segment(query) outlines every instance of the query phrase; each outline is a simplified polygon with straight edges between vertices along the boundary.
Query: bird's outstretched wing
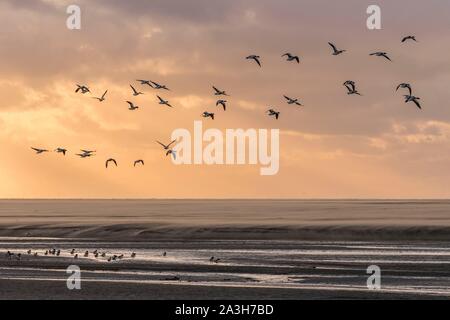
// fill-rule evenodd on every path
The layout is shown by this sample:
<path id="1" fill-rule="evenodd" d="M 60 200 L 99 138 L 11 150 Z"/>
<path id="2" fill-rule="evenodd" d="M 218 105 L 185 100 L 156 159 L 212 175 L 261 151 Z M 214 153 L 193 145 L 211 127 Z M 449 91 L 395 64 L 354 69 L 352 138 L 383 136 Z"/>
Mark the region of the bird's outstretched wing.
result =
<path id="1" fill-rule="evenodd" d="M 382 54 L 383 57 L 390 61 L 392 61 L 388 55 L 386 54 Z"/>
<path id="2" fill-rule="evenodd" d="M 169 147 L 165 145 L 159 141 L 156 141 L 156 142 L 165 148 Z"/>
<path id="3" fill-rule="evenodd" d="M 337 48 L 336 47 L 333 43 L 329 42 L 328 43 L 332 48 L 334 52 L 337 52 Z"/>
<path id="4" fill-rule="evenodd" d="M 414 99 L 413 101 L 419 109 L 423 109 L 422 108 L 420 104 L 417 100 L 418 99 Z"/>
<path id="5" fill-rule="evenodd" d="M 411 86 L 407 86 L 407 88 L 409 91 L 409 95 L 412 95 L 412 90 Z"/>
<path id="6" fill-rule="evenodd" d="M 103 94 L 102 97 L 102 99 L 104 99 L 108 91 L 107 89 Z"/>
<path id="7" fill-rule="evenodd" d="M 176 140 L 176 139 L 172 141 L 166 146 L 169 147 L 178 140 Z"/>
<path id="8" fill-rule="evenodd" d="M 157 95 L 157 97 L 160 101 L 162 103 L 166 103 L 161 97 Z"/>

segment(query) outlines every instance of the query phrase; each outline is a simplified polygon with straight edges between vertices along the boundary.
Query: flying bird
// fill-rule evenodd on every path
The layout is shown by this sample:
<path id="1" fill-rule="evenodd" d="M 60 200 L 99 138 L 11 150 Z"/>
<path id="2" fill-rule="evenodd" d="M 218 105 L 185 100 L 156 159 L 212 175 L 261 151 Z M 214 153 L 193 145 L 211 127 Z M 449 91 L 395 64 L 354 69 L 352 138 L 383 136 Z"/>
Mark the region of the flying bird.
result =
<path id="1" fill-rule="evenodd" d="M 83 152 L 75 155 L 82 157 L 80 158 L 85 158 L 93 156 L 96 151 L 86 150 L 82 150 L 84 149 L 80 150 L 81 151 Z"/>
<path id="2" fill-rule="evenodd" d="M 83 151 L 81 152 L 91 154 L 97 152 L 94 150 L 85 150 L 81 149 L 80 151 Z"/>
<path id="3" fill-rule="evenodd" d="M 333 43 L 329 42 L 327 43 L 332 47 L 333 51 L 332 55 L 336 56 L 345 52 L 347 51 L 345 50 L 341 50 L 337 49 L 337 48 Z"/>
<path id="4" fill-rule="evenodd" d="M 343 84 L 347 89 L 348 90 L 347 94 L 350 95 L 356 94 L 357 95 L 362 95 L 356 90 L 356 86 L 354 81 L 348 80 Z"/>
<path id="5" fill-rule="evenodd" d="M 152 87 L 155 89 L 161 89 L 170 90 L 166 85 L 162 85 L 157 83 L 153 81 L 149 81 L 154 85 Z"/>
<path id="6" fill-rule="evenodd" d="M 175 140 L 172 141 L 168 144 L 166 145 L 160 142 L 161 141 L 156 141 L 157 143 L 161 145 L 164 149 L 165 150 L 169 150 L 171 145 L 177 141 Z"/>
<path id="7" fill-rule="evenodd" d="M 204 111 L 202 115 L 205 119 L 206 118 L 210 117 L 213 121 L 214 119 L 214 113 L 210 113 L 205 111 L 205 113 Z"/>
<path id="8" fill-rule="evenodd" d="M 288 104 L 295 104 L 299 106 L 303 106 L 299 101 L 298 99 L 294 99 L 289 97 L 285 95 L 284 96 L 284 97 L 287 101 Z"/>
<path id="9" fill-rule="evenodd" d="M 247 59 L 251 59 L 255 61 L 259 66 L 260 67 L 261 67 L 260 56 L 256 55 L 250 55 L 245 58 Z"/>
<path id="10" fill-rule="evenodd" d="M 62 148 L 58 147 L 59 148 L 55 149 L 55 152 L 59 153 L 63 153 L 64 157 L 66 155 L 67 149 Z"/>
<path id="11" fill-rule="evenodd" d="M 46 152 L 48 152 L 48 150 L 44 149 L 37 148 L 31 147 L 31 149 L 32 149 L 37 153 L 35 154 L 40 154 Z"/>
<path id="12" fill-rule="evenodd" d="M 401 42 L 403 43 L 409 40 L 411 40 L 417 42 L 418 42 L 415 37 L 415 36 L 410 35 L 405 37 L 404 37 Z"/>
<path id="13" fill-rule="evenodd" d="M 168 101 L 163 99 L 159 96 L 157 94 L 157 98 L 159 99 L 159 104 L 164 105 L 165 105 L 172 108 L 172 104 L 171 106 Z"/>
<path id="14" fill-rule="evenodd" d="M 125 101 L 129 104 L 129 108 L 128 109 L 133 111 L 134 110 L 138 109 L 140 107 L 138 106 L 133 103 L 129 101 Z"/>
<path id="15" fill-rule="evenodd" d="M 152 81 L 148 80 L 141 80 L 139 79 L 135 81 L 141 82 L 139 83 L 142 85 L 147 85 L 153 88 L 152 84 L 150 82 Z"/>
<path id="16" fill-rule="evenodd" d="M 117 163 L 115 159 L 111 158 L 107 160 L 106 159 L 105 166 L 107 169 L 110 162 L 114 163 L 117 168 Z"/>
<path id="17" fill-rule="evenodd" d="M 144 165 L 144 161 L 142 160 L 137 160 L 135 161 L 134 162 L 134 166 L 135 168 L 137 164 L 141 164 Z"/>
<path id="18" fill-rule="evenodd" d="M 131 84 L 130 86 L 133 92 L 133 96 L 137 96 L 143 94 L 142 92 L 138 92 Z"/>
<path id="19" fill-rule="evenodd" d="M 228 94 L 224 91 L 218 89 L 214 86 L 211 87 L 213 88 L 215 92 L 214 94 L 217 95 L 223 95 L 228 96 Z"/>
<path id="20" fill-rule="evenodd" d="M 90 157 L 95 155 L 92 153 L 86 153 L 85 152 L 76 154 L 78 156 L 82 158 L 85 158 Z"/>
<path id="21" fill-rule="evenodd" d="M 77 89 L 75 91 L 77 94 L 80 90 L 82 94 L 88 93 L 89 92 L 90 94 L 90 91 L 88 87 L 84 85 L 81 85 L 77 84 Z"/>
<path id="22" fill-rule="evenodd" d="M 298 56 L 293 55 L 290 53 L 286 53 L 282 55 L 282 57 L 286 56 L 287 57 L 287 61 L 296 61 L 298 64 L 300 61 L 300 60 Z"/>
<path id="23" fill-rule="evenodd" d="M 402 83 L 398 85 L 396 89 L 397 92 L 400 88 L 408 89 L 409 90 L 409 94 L 411 97 L 412 93 L 412 89 L 410 84 L 406 83 Z"/>
<path id="24" fill-rule="evenodd" d="M 226 102 L 228 101 L 224 100 L 217 100 L 216 105 L 216 106 L 221 105 L 222 105 L 224 111 L 226 111 Z"/>
<path id="25" fill-rule="evenodd" d="M 276 116 L 274 117 L 278 120 L 280 113 L 280 112 L 273 110 L 275 109 L 270 109 L 268 110 L 267 111 L 268 115 L 271 116 Z"/>
<path id="26" fill-rule="evenodd" d="M 386 59 L 390 61 L 392 61 L 389 57 L 386 52 L 374 52 L 376 53 L 371 53 L 370 56 L 384 57 Z"/>
<path id="27" fill-rule="evenodd" d="M 97 99 L 99 102 L 103 102 L 105 99 L 106 95 L 108 91 L 107 89 L 100 98 L 98 97 L 93 97 L 93 99 Z"/>
<path id="28" fill-rule="evenodd" d="M 421 100 L 419 99 L 421 98 L 410 95 L 404 95 L 405 99 L 405 103 L 412 102 L 414 102 L 416 106 L 420 109 L 422 109 L 422 108 L 418 100 Z"/>

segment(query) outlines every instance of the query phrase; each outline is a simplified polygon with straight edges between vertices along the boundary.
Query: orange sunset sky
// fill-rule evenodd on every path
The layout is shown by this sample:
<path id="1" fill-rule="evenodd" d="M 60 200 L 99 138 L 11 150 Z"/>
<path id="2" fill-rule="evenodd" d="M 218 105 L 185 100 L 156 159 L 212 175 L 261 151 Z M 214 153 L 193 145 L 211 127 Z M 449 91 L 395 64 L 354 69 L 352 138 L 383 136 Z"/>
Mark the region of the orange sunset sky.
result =
<path id="1" fill-rule="evenodd" d="M 382 10 L 382 30 L 369 31 L 366 27 L 366 9 L 373 1 L 349 0 L 342 1 L 196 0 L 135 1 L 103 0 L 2 0 L 0 4 L 0 97 L 0 198 L 363 198 L 448 198 L 450 194 L 450 25 L 448 1 L 376 1 Z M 259 176 L 259 166 L 175 166 L 154 141 L 168 141 L 173 130 L 179 128 L 192 129 L 194 120 L 203 120 L 203 128 L 280 128 L 280 170 L 276 176 Z M 403 102 L 402 91 L 394 92 L 400 82 L 410 82 L 423 105 L 423 111 Z M 66 29 L 66 8 L 70 3 L 81 6 L 81 30 Z M 227 112 L 215 106 L 212 84 L 229 92 Z M 149 79 L 167 85 L 172 91 L 163 92 L 139 85 L 135 79 Z M 346 80 L 354 80 L 363 96 L 348 96 L 342 84 Z M 53 152 L 36 156 L 30 146 L 51 149 L 67 147 L 66 157 Z M 97 150 L 97 156 L 82 160 L 73 154 L 84 148 Z M 349 51 L 337 57 L 330 55 L 328 40 Z M 287 105 L 282 95 L 298 97 L 305 106 L 301 108 Z M 285 51 L 300 55 L 301 64 L 286 62 L 281 56 Z M 270 105 L 282 112 L 278 122 L 264 114 Z M 88 85 L 93 95 L 74 93 L 76 83 Z M 158 105 L 156 94 L 160 94 L 174 105 L 173 110 Z M 368 55 L 378 50 L 388 52 L 393 62 Z M 263 68 L 244 58 L 249 54 L 260 54 Z M 110 157 L 117 159 L 120 167 L 105 169 L 103 162 Z M 419 43 L 401 43 L 402 36 L 415 34 Z M 129 83 L 146 94 L 132 98 Z M 90 97 L 100 95 L 108 88 L 107 100 L 101 103 Z M 203 111 L 216 112 L 215 121 L 200 117 Z M 127 110 L 126 99 L 142 107 L 136 111 Z M 132 168 L 135 159 L 145 159 L 145 167 Z"/>

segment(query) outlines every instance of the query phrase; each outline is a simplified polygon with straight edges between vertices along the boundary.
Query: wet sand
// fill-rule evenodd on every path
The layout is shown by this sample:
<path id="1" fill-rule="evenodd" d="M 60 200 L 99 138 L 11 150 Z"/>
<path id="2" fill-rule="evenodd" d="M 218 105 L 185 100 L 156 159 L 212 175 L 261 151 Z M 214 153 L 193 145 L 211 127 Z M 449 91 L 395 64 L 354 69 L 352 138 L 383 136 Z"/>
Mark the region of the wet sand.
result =
<path id="1" fill-rule="evenodd" d="M 117 201 L 99 200 L 34 201 L 0 201 L 0 299 L 418 299 L 448 299 L 450 295 L 450 247 L 449 222 L 450 202 L 442 201 L 308 201 L 176 200 Z M 77 264 L 82 272 L 82 290 L 68 290 L 66 267 Z M 366 285 L 368 275 L 366 271 L 369 265 L 378 265 L 382 271 L 381 290 L 369 290 Z M 61 250 L 61 256 L 45 254 L 51 247 Z M 105 252 L 105 257 L 93 257 L 94 249 Z M 106 259 L 123 254 L 123 258 L 112 261 Z M 70 253 L 73 248 L 79 255 L 78 260 Z M 221 259 L 216 263 L 210 261 L 210 256 Z M 15 254 L 11 257 L 5 254 L 9 250 Z M 90 256 L 82 257 L 86 249 Z M 131 257 L 131 252 L 136 252 L 136 258 Z"/>

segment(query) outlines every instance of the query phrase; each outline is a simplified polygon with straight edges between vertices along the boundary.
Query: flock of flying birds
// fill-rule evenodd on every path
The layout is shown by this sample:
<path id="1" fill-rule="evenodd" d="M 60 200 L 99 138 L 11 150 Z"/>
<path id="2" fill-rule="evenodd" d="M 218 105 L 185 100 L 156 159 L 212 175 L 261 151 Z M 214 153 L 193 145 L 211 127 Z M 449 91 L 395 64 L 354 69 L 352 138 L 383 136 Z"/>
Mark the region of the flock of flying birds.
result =
<path id="1" fill-rule="evenodd" d="M 413 96 L 412 86 L 408 83 L 402 83 L 397 86 L 396 91 L 400 89 L 407 89 L 409 93 L 404 95 L 405 103 L 413 102 L 421 110 L 420 97 Z M 216 102 L 216 107 L 221 106 L 225 112 L 227 108 L 227 100 L 221 97 L 229 96 L 225 90 L 221 90 L 214 86 L 212 86 L 214 93 L 218 98 Z M 167 86 L 150 80 L 137 79 L 141 86 L 148 86 L 156 90 L 170 90 Z M 362 95 L 357 89 L 355 81 L 348 80 L 343 83 L 348 95 Z M 159 141 L 156 141 L 163 149 L 167 157 L 171 155 L 175 160 L 177 152 L 170 147 L 177 141 L 174 140 L 169 143 L 165 144 Z M 288 52 L 280 56 L 286 59 L 287 62 L 300 63 L 300 56 Z M 329 46 L 331 47 L 333 56 L 338 56 L 348 51 L 339 48 L 334 44 L 329 42 Z M 299 99 L 283 95 L 288 105 L 303 106 Z M 371 56 L 380 57 L 388 61 L 393 62 L 387 52 L 378 51 L 369 54 Z M 94 156 L 97 151 L 91 150 L 83 150 L 79 153 L 75 154 L 82 158 L 86 158 Z M 87 94 L 91 92 L 88 86 L 78 84 L 75 93 Z M 260 67 L 262 67 L 261 56 L 252 54 L 246 57 L 247 60 L 252 60 Z M 267 115 L 273 117 L 278 120 L 280 116 L 280 112 L 270 107 L 266 112 Z M 173 108 L 169 101 L 164 99 L 160 95 L 156 95 L 159 104 L 165 106 Z M 128 110 L 133 111 L 139 109 L 139 106 L 132 102 L 127 100 Z M 401 42 L 404 43 L 410 41 L 418 42 L 415 36 L 411 35 L 402 38 Z M 206 111 L 202 113 L 202 117 L 207 118 L 215 119 L 215 113 Z M 117 168 L 118 162 L 113 158 L 108 158 L 105 163 L 106 168 L 113 163 Z M 133 96 L 136 97 L 145 93 L 137 90 L 134 86 L 130 84 Z M 106 101 L 107 90 L 99 97 L 91 97 L 101 102 Z M 38 154 L 49 152 L 49 150 L 40 148 L 30 147 Z M 66 155 L 67 149 L 59 147 L 53 151 L 59 153 Z M 140 159 L 134 161 L 133 166 L 144 165 L 144 160 Z"/>

